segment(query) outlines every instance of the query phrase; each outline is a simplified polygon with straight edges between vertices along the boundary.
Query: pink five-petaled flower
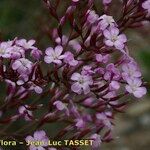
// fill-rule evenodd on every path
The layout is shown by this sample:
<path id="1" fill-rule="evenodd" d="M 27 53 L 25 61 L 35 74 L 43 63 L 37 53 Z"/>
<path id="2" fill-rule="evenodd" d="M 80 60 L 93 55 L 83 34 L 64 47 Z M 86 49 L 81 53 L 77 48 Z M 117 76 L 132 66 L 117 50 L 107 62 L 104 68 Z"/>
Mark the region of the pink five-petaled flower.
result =
<path id="1" fill-rule="evenodd" d="M 143 1 L 142 6 L 143 8 L 148 11 L 148 15 L 150 15 L 150 0 L 148 0 L 144 2 Z"/>
<path id="2" fill-rule="evenodd" d="M 61 60 L 65 58 L 65 55 L 61 55 L 63 50 L 63 47 L 61 46 L 56 46 L 54 50 L 52 47 L 47 48 L 45 52 L 46 54 L 46 56 L 44 58 L 45 62 L 49 64 L 53 62 L 53 63 L 57 64 L 61 64 L 63 62 Z"/>
<path id="3" fill-rule="evenodd" d="M 17 45 L 23 47 L 25 50 L 34 49 L 36 48 L 33 46 L 35 44 L 35 40 L 31 40 L 27 41 L 26 39 L 19 39 L 21 40 L 17 40 L 16 43 Z"/>
<path id="4" fill-rule="evenodd" d="M 29 75 L 30 74 L 32 70 L 33 64 L 32 62 L 25 58 L 21 58 L 16 60 L 15 61 L 12 65 L 12 69 L 14 70 L 18 70 L 16 71 L 20 74 L 28 74 Z"/>
<path id="5" fill-rule="evenodd" d="M 32 115 L 33 117 L 32 111 L 31 111 L 27 109 L 28 107 L 28 105 L 24 105 L 26 106 L 20 106 L 18 110 L 20 115 L 23 115 L 26 121 L 31 121 L 32 119 Z"/>
<path id="6" fill-rule="evenodd" d="M 112 16 L 105 15 L 101 15 L 103 16 L 99 17 L 100 23 L 99 21 L 98 25 L 102 31 L 103 30 L 104 30 L 108 27 L 114 27 L 115 25 L 115 21 Z"/>
<path id="7" fill-rule="evenodd" d="M 123 73 L 122 74 L 123 79 L 126 80 L 129 78 L 136 78 L 141 77 L 141 72 L 140 72 L 138 67 L 137 64 L 136 64 L 132 62 L 125 64 L 122 66 Z"/>
<path id="8" fill-rule="evenodd" d="M 87 75 L 83 75 L 78 73 L 74 73 L 71 77 L 71 80 L 75 81 L 71 87 L 72 91 L 74 91 L 76 93 L 81 94 L 82 92 L 83 90 L 84 92 L 84 94 L 88 94 L 90 91 L 90 87 L 89 86 L 93 84 L 93 81 L 91 76 Z"/>
<path id="9" fill-rule="evenodd" d="M 32 136 L 27 136 L 25 139 L 26 142 L 28 143 L 35 142 L 35 143 L 39 142 L 40 144 L 35 145 L 37 144 L 31 144 L 29 147 L 30 150 L 47 150 L 43 147 L 47 147 L 48 145 L 48 137 L 46 135 L 45 131 L 41 130 L 42 131 L 38 131 L 34 132 L 33 138 Z"/>
<path id="10" fill-rule="evenodd" d="M 126 38 L 125 34 L 120 34 L 119 36 L 119 29 L 115 27 L 111 27 L 107 30 L 108 29 L 104 30 L 104 32 L 103 33 L 105 37 L 106 38 L 104 42 L 105 42 L 106 45 L 112 47 L 113 46 L 117 49 L 121 50 L 122 51 L 124 47 L 125 42 L 127 42 L 127 38 Z"/>
<path id="11" fill-rule="evenodd" d="M 125 86 L 126 90 L 130 93 L 132 93 L 135 97 L 140 98 L 143 96 L 147 93 L 147 89 L 145 87 L 141 87 L 142 83 L 141 79 L 137 78 L 131 79 L 129 78 L 127 81 L 128 85 Z"/>

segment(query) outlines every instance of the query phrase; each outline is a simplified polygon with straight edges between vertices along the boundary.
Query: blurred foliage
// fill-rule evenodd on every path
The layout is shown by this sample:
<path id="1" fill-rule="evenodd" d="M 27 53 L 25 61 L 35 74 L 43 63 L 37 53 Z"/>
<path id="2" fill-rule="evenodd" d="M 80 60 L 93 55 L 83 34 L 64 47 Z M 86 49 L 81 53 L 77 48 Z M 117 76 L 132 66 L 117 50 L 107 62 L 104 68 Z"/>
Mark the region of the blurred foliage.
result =
<path id="1" fill-rule="evenodd" d="M 0 0 L 0 31 L 3 39 L 10 39 L 15 37 L 19 37 L 30 38 L 35 36 L 37 31 L 36 30 L 36 22 L 37 18 L 41 13 L 41 0 L 4 0 Z"/>

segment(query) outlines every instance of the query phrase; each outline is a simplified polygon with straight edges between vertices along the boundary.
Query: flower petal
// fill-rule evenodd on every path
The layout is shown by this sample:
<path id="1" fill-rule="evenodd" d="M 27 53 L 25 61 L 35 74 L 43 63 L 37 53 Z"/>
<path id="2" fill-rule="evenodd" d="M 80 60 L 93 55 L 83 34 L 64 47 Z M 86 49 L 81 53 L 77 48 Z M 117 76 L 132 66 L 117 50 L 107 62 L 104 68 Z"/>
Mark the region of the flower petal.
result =
<path id="1" fill-rule="evenodd" d="M 81 89 L 81 85 L 77 82 L 75 83 L 71 86 L 72 91 L 74 91 L 76 93 L 81 94 L 82 90 Z"/>

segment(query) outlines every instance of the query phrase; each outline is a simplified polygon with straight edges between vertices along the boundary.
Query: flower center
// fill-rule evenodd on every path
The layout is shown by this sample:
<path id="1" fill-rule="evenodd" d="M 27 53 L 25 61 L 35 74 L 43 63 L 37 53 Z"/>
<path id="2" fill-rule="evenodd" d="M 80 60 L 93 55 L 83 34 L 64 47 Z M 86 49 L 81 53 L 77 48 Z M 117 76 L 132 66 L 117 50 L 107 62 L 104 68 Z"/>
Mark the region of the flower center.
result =
<path id="1" fill-rule="evenodd" d="M 107 17 L 106 20 L 108 24 L 111 24 L 112 23 L 112 19 L 109 17 Z"/>
<path id="2" fill-rule="evenodd" d="M 118 37 L 115 35 L 114 34 L 111 38 L 111 39 L 113 42 L 117 41 Z"/>
<path id="3" fill-rule="evenodd" d="M 58 58 L 59 57 L 55 54 L 52 54 L 54 60 L 57 60 Z"/>
<path id="4" fill-rule="evenodd" d="M 4 49 L 0 49 L 0 54 L 3 55 L 5 54 L 5 50 Z"/>
<path id="5" fill-rule="evenodd" d="M 29 63 L 25 60 L 22 60 L 21 62 L 24 67 L 26 67 L 27 63 Z"/>
<path id="6" fill-rule="evenodd" d="M 78 82 L 81 84 L 85 83 L 84 82 L 84 80 L 82 76 Z"/>

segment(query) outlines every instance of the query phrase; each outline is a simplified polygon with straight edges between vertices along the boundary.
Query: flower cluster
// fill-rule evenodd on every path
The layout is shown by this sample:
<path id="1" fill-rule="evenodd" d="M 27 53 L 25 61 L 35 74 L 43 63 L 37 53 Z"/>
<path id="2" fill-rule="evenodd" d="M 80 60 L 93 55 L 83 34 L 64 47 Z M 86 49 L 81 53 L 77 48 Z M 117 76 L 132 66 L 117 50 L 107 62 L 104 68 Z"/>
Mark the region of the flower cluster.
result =
<path id="1" fill-rule="evenodd" d="M 14 88 L 17 88 L 19 85 L 19 89 L 17 90 L 21 89 L 25 91 L 30 91 L 34 90 L 38 94 L 42 92 L 42 88 L 39 86 L 41 86 L 38 82 L 38 78 L 35 77 L 35 69 L 37 65 L 34 64 L 38 63 L 38 62 L 42 55 L 42 51 L 41 51 L 36 47 L 34 46 L 35 42 L 35 40 L 30 40 L 28 41 L 24 39 L 17 39 L 17 38 L 11 41 L 3 42 L 0 43 L 0 51 L 1 61 L 3 65 L 1 67 L 3 68 L 1 74 L 3 75 L 2 78 L 10 85 L 14 84 Z M 32 60 L 33 58 L 35 62 L 33 62 L 27 58 L 28 54 L 31 58 Z M 5 64 L 5 60 L 9 61 L 10 66 L 8 66 Z M 12 93 L 10 92 L 9 94 L 11 95 Z M 29 88 L 25 88 L 25 86 L 27 87 Z"/>
<path id="2" fill-rule="evenodd" d="M 18 111 L 10 116 L 4 119 L 2 114 L 0 123 L 4 123 L 17 122 L 18 119 L 23 119 L 32 125 L 32 123 L 36 124 L 37 129 L 42 128 L 44 124 L 62 122 L 66 127 L 62 127 L 61 131 L 51 138 L 62 140 L 66 137 L 70 139 L 80 139 L 85 138 L 94 140 L 93 148 L 99 148 L 102 142 L 110 142 L 113 138 L 112 132 L 114 116 L 117 112 L 121 112 L 127 104 L 125 97 L 132 95 L 135 99 L 143 97 L 147 93 L 141 72 L 136 61 L 130 56 L 127 44 L 128 41 L 124 31 L 138 23 L 148 19 L 147 12 L 143 11 L 143 8 L 149 11 L 149 0 L 142 3 L 138 1 L 136 3 L 129 1 L 124 2 L 122 8 L 124 13 L 122 17 L 118 20 L 111 16 L 108 8 L 111 4 L 111 0 L 103 0 L 104 9 L 104 13 L 100 15 L 94 9 L 94 0 L 88 0 L 85 2 L 77 0 L 72 0 L 65 13 L 59 16 L 52 3 L 47 0 L 43 0 L 49 10 L 51 15 L 57 20 L 58 24 L 51 29 L 51 33 L 52 45 L 48 46 L 44 53 L 35 46 L 35 40 L 28 40 L 15 38 L 14 40 L 0 43 L 0 79 L 7 84 L 7 95 L 5 99 L 5 103 L 1 108 L 1 112 L 8 112 L 9 109 Z M 36 130 L 33 136 L 28 136 L 25 132 L 25 141 L 47 141 L 48 137 L 44 131 Z M 39 146 L 30 145 L 29 150 L 44 150 L 48 148 L 51 150 L 57 149 L 44 144 Z M 66 33 L 62 32 L 65 28 L 68 21 L 71 29 Z M 42 115 L 36 115 L 40 110 L 45 111 Z M 33 101 L 33 96 L 39 94 L 37 99 Z M 131 10 L 128 7 L 136 7 Z M 58 0 L 57 6 L 60 5 Z M 83 10 L 79 9 L 83 6 Z M 81 17 L 75 17 L 79 15 Z M 136 16 L 137 11 L 138 15 Z"/>

